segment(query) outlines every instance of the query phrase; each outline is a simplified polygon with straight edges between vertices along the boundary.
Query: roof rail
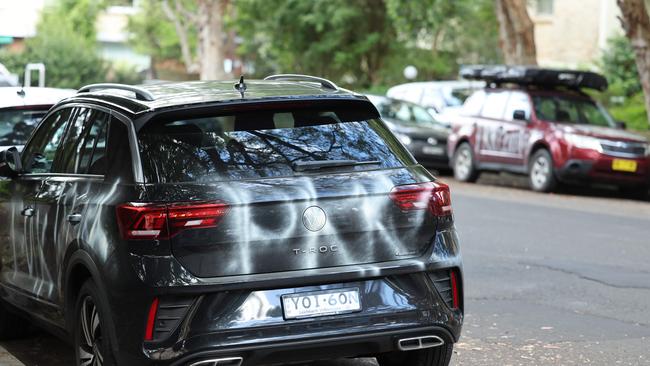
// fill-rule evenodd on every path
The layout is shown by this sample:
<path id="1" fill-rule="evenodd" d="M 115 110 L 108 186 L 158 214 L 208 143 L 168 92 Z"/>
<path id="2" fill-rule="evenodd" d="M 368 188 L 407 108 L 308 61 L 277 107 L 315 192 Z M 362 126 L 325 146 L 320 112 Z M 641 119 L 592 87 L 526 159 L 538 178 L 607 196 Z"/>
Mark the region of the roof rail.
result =
<path id="1" fill-rule="evenodd" d="M 319 83 L 322 87 L 334 90 L 339 90 L 338 86 L 331 81 L 323 78 L 308 75 L 296 74 L 279 74 L 267 76 L 264 80 L 275 80 L 284 81 L 282 80 L 291 81 L 302 81 L 315 82 Z"/>
<path id="2" fill-rule="evenodd" d="M 133 92 L 135 95 L 137 100 L 154 101 L 155 99 L 152 93 L 142 88 L 134 86 L 122 84 L 112 83 L 102 83 L 96 84 L 87 85 L 79 89 L 77 93 L 91 92 L 99 90 L 109 90 L 107 89 L 122 90 Z"/>

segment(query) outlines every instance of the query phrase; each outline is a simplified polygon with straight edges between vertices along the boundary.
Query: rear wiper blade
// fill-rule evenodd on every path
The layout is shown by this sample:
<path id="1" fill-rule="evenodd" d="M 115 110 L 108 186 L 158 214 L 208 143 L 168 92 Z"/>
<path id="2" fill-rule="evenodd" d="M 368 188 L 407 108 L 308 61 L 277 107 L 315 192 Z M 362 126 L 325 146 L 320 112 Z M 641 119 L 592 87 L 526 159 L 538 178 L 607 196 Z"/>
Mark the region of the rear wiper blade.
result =
<path id="1" fill-rule="evenodd" d="M 292 163 L 292 169 L 298 172 L 330 168 L 351 166 L 370 165 L 377 165 L 381 162 L 376 160 L 368 161 L 344 160 L 318 160 L 316 161 L 296 161 Z"/>

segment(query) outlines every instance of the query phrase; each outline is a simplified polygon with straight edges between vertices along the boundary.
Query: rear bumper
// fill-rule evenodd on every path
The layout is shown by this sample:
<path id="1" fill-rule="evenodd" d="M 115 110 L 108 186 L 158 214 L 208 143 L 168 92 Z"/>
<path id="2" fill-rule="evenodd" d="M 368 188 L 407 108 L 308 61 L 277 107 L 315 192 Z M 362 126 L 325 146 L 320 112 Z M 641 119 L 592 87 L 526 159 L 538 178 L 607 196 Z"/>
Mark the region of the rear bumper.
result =
<path id="1" fill-rule="evenodd" d="M 590 160 L 578 159 L 571 159 L 565 162 L 565 164 L 556 171 L 558 177 L 561 181 L 569 183 L 598 183 L 622 186 L 640 186 L 645 185 L 650 187 L 650 164 L 648 159 L 630 159 L 636 161 L 637 169 L 635 172 L 626 172 L 616 171 L 612 169 L 613 160 L 617 158 L 604 155 L 600 155 L 597 159 Z"/>
<path id="2" fill-rule="evenodd" d="M 243 361 L 242 365 L 251 365 L 300 362 L 306 360 L 313 360 L 328 359 L 355 356 L 375 355 L 380 353 L 393 351 L 397 350 L 397 343 L 400 339 L 424 336 L 435 336 L 441 338 L 446 344 L 454 342 L 452 335 L 443 327 L 419 327 L 410 329 L 362 333 L 351 335 L 335 336 L 300 340 L 271 342 L 266 344 L 262 344 L 223 349 L 217 352 L 211 351 L 199 352 L 180 359 L 173 363 L 174 366 L 189 365 L 205 360 L 229 358 L 241 358 Z"/>
<path id="3" fill-rule="evenodd" d="M 411 274 L 390 276 L 362 281 L 266 290 L 206 294 L 199 297 L 173 332 L 161 341 L 144 343 L 143 352 L 152 363 L 182 365 L 212 358 L 243 357 L 245 365 L 311 360 L 338 357 L 355 357 L 397 350 L 397 339 L 412 336 L 434 335 L 443 338 L 447 344 L 459 338 L 463 317 L 462 309 L 453 309 L 437 289 L 425 271 Z M 281 295 L 344 288 L 359 288 L 363 308 L 361 312 L 304 319 L 284 320 L 281 300 Z"/>

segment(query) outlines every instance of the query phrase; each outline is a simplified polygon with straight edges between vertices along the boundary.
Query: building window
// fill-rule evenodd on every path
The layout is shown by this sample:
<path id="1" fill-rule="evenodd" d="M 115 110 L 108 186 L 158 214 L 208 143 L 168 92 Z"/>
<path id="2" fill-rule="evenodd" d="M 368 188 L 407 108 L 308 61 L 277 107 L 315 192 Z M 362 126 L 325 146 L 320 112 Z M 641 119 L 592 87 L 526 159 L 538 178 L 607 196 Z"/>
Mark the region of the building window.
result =
<path id="1" fill-rule="evenodd" d="M 554 9 L 554 0 L 536 0 L 536 11 L 537 15 L 553 15 Z"/>

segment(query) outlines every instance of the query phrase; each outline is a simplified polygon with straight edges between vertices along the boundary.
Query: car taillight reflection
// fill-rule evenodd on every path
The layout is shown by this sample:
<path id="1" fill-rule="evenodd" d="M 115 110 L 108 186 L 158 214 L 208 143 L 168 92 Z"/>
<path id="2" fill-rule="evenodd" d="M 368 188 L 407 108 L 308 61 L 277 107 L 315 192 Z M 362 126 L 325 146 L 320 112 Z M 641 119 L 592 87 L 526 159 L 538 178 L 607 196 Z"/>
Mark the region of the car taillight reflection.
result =
<path id="1" fill-rule="evenodd" d="M 416 184 L 396 186 L 390 191 L 390 197 L 399 208 L 404 211 L 428 209 L 433 215 L 439 217 L 452 215 L 451 196 L 449 186 L 441 182 L 426 182 Z"/>
<path id="2" fill-rule="evenodd" d="M 127 203 L 117 206 L 117 215 L 120 231 L 124 240 L 157 240 L 168 239 L 187 229 L 208 228 L 216 227 L 229 210 L 229 206 L 221 202 L 216 203 L 184 204 L 177 204 Z"/>

